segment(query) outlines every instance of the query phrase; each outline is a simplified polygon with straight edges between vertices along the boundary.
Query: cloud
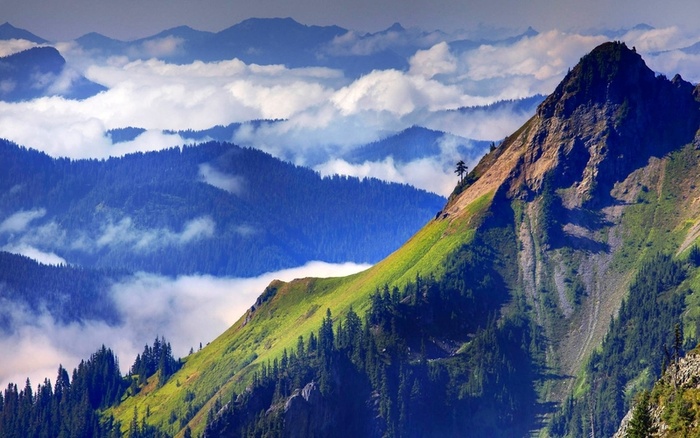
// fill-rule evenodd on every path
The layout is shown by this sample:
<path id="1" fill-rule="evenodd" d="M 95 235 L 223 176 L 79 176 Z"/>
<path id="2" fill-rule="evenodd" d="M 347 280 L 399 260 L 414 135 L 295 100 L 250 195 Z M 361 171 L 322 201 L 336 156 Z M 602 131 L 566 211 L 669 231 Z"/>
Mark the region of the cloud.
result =
<path id="1" fill-rule="evenodd" d="M 457 71 L 457 59 L 450 53 L 449 45 L 445 42 L 441 42 L 426 50 L 420 50 L 409 60 L 410 66 L 409 74 L 422 76 L 429 79 L 439 74 L 447 75 Z"/>
<path id="2" fill-rule="evenodd" d="M 160 228 L 146 228 L 138 226 L 128 215 L 117 219 L 108 219 L 96 232 L 77 229 L 67 230 L 63 228 L 53 219 L 34 227 L 31 222 L 46 215 L 44 208 L 28 211 L 21 211 L 12 215 L 0 224 L 0 250 L 27 256 L 41 263 L 52 265 L 66 264 L 70 261 L 58 255 L 76 251 L 88 254 L 94 254 L 104 248 L 117 248 L 135 253 L 146 253 L 169 247 L 180 247 L 197 241 L 214 238 L 216 231 L 216 222 L 207 215 L 197 217 L 185 222 L 180 230 L 174 230 L 166 227 Z M 241 236 L 248 236 L 256 231 L 242 225 L 238 231 Z"/>
<path id="3" fill-rule="evenodd" d="M 135 251 L 152 251 L 158 248 L 176 245 L 182 245 L 195 240 L 210 238 L 214 236 L 215 230 L 215 222 L 208 216 L 203 216 L 191 220 L 185 223 L 182 232 L 178 233 L 166 228 L 156 229 L 142 229 L 137 227 L 130 217 L 125 217 L 116 223 L 111 222 L 104 226 L 101 234 L 95 241 L 96 248 L 120 246 L 126 246 Z"/>
<path id="4" fill-rule="evenodd" d="M 13 214 L 0 223 L 0 233 L 15 233 L 24 231 L 33 220 L 44 217 L 46 213 L 46 209 L 40 208 L 42 209 L 35 209 L 26 211 L 24 210 L 17 212 Z"/>
<path id="5" fill-rule="evenodd" d="M 53 382 L 59 363 L 70 370 L 78 365 L 79 361 L 88 357 L 103 344 L 113 349 L 120 359 L 122 372 L 126 372 L 144 345 L 152 343 L 156 336 L 164 336 L 172 345 L 175 356 L 185 356 L 191 348 L 197 348 L 200 342 L 206 344 L 224 331 L 242 316 L 268 284 L 275 279 L 288 281 L 294 278 L 344 276 L 366 269 L 370 266 L 349 263 L 333 264 L 321 262 L 310 262 L 303 266 L 266 274 L 253 278 L 242 279 L 205 276 L 186 276 L 173 278 L 144 273 L 139 273 L 113 285 L 110 292 L 121 315 L 122 324 L 110 326 L 100 321 L 86 321 L 68 324 L 57 323 L 46 311 L 38 316 L 18 304 L 5 301 L 0 303 L 0 316 L 9 316 L 15 329 L 12 333 L 0 333 L 0 350 L 13 352 L 0 362 L 0 386 L 6 387 L 9 382 L 22 384 L 28 376 L 34 386 L 48 376 Z"/>
<path id="6" fill-rule="evenodd" d="M 492 91 L 500 99 L 514 99 L 536 94 L 549 94 L 570 68 L 574 66 L 582 56 L 607 39 L 603 36 L 591 36 L 572 34 L 554 30 L 528 38 L 524 38 L 512 45 L 483 45 L 474 50 L 466 52 L 460 56 L 460 71 L 463 80 L 468 80 L 478 84 L 490 84 L 487 90 Z M 512 83 L 513 78 L 526 79 Z"/>
<path id="7" fill-rule="evenodd" d="M 314 67 L 290 69 L 280 65 L 251 65 L 238 60 L 178 65 L 155 59 L 131 61 L 124 56 L 95 61 L 74 44 L 58 45 L 70 66 L 91 80 L 110 88 L 92 98 L 76 101 L 55 97 L 14 104 L 0 103 L 0 135 L 22 145 L 37 148 L 55 156 L 103 158 L 138 151 L 156 150 L 194 142 L 161 131 L 195 130 L 261 119 L 276 119 L 274 123 L 255 123 L 242 126 L 232 139 L 243 146 L 254 147 L 300 165 L 317 166 L 338 159 L 353 149 L 416 125 L 475 139 L 496 141 L 516 130 L 530 115 L 508 107 L 497 112 L 465 113 L 452 110 L 551 92 L 566 73 L 586 53 L 608 38 L 602 35 L 584 35 L 553 30 L 509 44 L 485 45 L 456 54 L 451 52 L 445 36 L 439 33 L 423 34 L 415 30 L 393 31 L 365 36 L 350 32 L 337 38 L 326 50 L 349 54 L 374 54 L 386 49 L 421 47 L 409 58 L 409 71 L 377 70 L 355 80 L 344 77 L 341 70 Z M 649 64 L 659 72 L 672 76 L 678 71 L 689 80 L 700 80 L 699 57 L 678 51 L 659 53 L 663 49 L 675 49 L 691 43 L 698 38 L 673 28 L 647 30 L 634 29 L 621 37 L 642 51 Z M 141 127 L 147 130 L 133 141 L 113 145 L 105 131 L 129 126 Z M 153 54 L 175 51 L 181 46 L 178 39 L 151 40 Z M 205 168 L 199 173 L 205 182 L 234 190 L 235 180 L 220 178 Z M 57 81 L 59 88 L 69 83 L 70 75 Z"/>
<path id="8" fill-rule="evenodd" d="M 676 26 L 656 29 L 633 29 L 625 33 L 620 40 L 625 42 L 630 48 L 635 47 L 637 51 L 645 53 L 670 50 L 689 46 L 697 41 L 697 35 L 691 36 L 683 32 Z"/>
<path id="9" fill-rule="evenodd" d="M 510 105 L 506 105 L 499 109 L 493 110 L 485 107 L 456 111 L 444 111 L 428 114 L 423 122 L 423 126 L 432 129 L 451 133 L 458 136 L 475 140 L 494 141 L 502 139 L 506 136 L 511 134 L 523 125 L 534 113 L 534 109 L 532 112 L 519 110 Z"/>
<path id="10" fill-rule="evenodd" d="M 441 152 L 435 156 L 416 159 L 408 162 L 398 162 L 391 156 L 379 161 L 368 161 L 358 164 L 353 164 L 341 159 L 332 159 L 313 168 L 323 176 L 328 176 L 336 174 L 365 178 L 375 178 L 387 181 L 411 185 L 446 197 L 452 192 L 457 181 L 454 172 L 454 164 L 461 159 L 465 160 L 469 168 L 475 166 L 483 151 L 474 151 L 470 156 L 466 157 L 462 155 L 464 151 L 458 147 L 461 143 L 451 136 L 445 136 L 441 141 Z"/>
<path id="11" fill-rule="evenodd" d="M 152 58 L 171 56 L 177 53 L 180 49 L 185 40 L 174 36 L 167 36 L 167 37 L 156 39 L 151 39 L 142 43 L 138 53 L 130 53 L 129 55 L 133 58 L 147 57 Z"/>
<path id="12" fill-rule="evenodd" d="M 360 78 L 349 85 L 337 91 L 331 99 L 334 105 L 345 115 L 363 111 L 388 112 L 398 116 L 404 116 L 415 111 L 426 109 L 430 111 L 450 109 L 481 103 L 476 99 L 462 93 L 458 87 L 420 76 L 409 75 L 395 70 L 385 70 L 383 71 L 374 71 Z"/>
<path id="13" fill-rule="evenodd" d="M 2 247 L 2 250 L 10 253 L 22 255 L 30 258 L 42 264 L 49 265 L 66 265 L 68 264 L 65 259 L 52 252 L 47 252 L 43 251 L 25 243 L 21 243 L 17 244 L 9 244 Z"/>
<path id="14" fill-rule="evenodd" d="M 692 54 L 677 50 L 664 52 L 648 56 L 646 60 L 650 68 L 658 72 L 666 72 L 670 77 L 671 71 L 679 74 L 686 80 L 696 84 L 700 81 L 700 54 Z"/>
<path id="15" fill-rule="evenodd" d="M 324 53 L 336 56 L 366 56 L 376 54 L 388 50 L 396 50 L 401 51 L 410 47 L 427 48 L 437 43 L 446 36 L 439 32 L 434 32 L 426 33 L 416 28 L 398 30 L 397 29 L 371 34 L 362 34 L 352 30 L 336 37 L 323 49 Z"/>
<path id="16" fill-rule="evenodd" d="M 245 182 L 244 178 L 240 176 L 226 174 L 215 169 L 211 165 L 204 163 L 199 165 L 199 175 L 203 182 L 226 191 L 232 194 L 239 196 L 243 194 Z"/>
<path id="17" fill-rule="evenodd" d="M 39 46 L 39 45 L 33 42 L 21 39 L 12 39 L 8 40 L 0 40 L 0 58 L 9 56 L 13 54 L 17 53 Z"/>

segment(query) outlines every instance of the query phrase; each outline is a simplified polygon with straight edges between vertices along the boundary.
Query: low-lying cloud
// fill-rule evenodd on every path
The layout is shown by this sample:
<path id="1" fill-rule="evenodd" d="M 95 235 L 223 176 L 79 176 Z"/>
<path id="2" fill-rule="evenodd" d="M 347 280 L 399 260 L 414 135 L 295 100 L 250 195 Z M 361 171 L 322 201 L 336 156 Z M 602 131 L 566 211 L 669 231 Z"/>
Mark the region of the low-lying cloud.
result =
<path id="1" fill-rule="evenodd" d="M 5 233 L 15 233 L 25 231 L 29 224 L 34 220 L 43 217 L 46 213 L 46 209 L 34 209 L 26 211 L 24 210 L 16 212 L 0 222 L 0 234 Z"/>
<path id="2" fill-rule="evenodd" d="M 16 244 L 8 244 L 0 247 L 0 250 L 14 254 L 22 255 L 32 259 L 42 264 L 49 265 L 67 265 L 67 261 L 53 252 L 43 251 L 31 245 L 24 243 L 18 243 Z"/>
<path id="3" fill-rule="evenodd" d="M 206 344 L 222 333 L 243 315 L 270 282 L 275 279 L 287 281 L 295 278 L 345 276 L 368 268 L 370 266 L 350 263 L 332 264 L 321 262 L 310 262 L 303 266 L 266 274 L 253 278 L 224 278 L 208 276 L 185 276 L 174 278 L 145 273 L 139 273 L 113 285 L 109 291 L 122 318 L 123 324 L 111 326 L 101 321 L 84 321 L 67 324 L 58 323 L 45 311 L 39 317 L 23 306 L 7 301 L 0 302 L 5 314 L 10 315 L 14 329 L 11 333 L 0 333 L 0 350 L 10 352 L 0 363 L 0 387 L 6 387 L 9 382 L 22 384 L 28 376 L 34 386 L 47 377 L 54 381 L 59 363 L 70 370 L 104 344 L 114 350 L 120 359 L 122 372 L 126 372 L 146 344 L 151 344 L 156 336 L 164 336 L 172 345 L 175 356 L 184 357 L 192 347 L 197 350 L 200 343 Z"/>
<path id="4" fill-rule="evenodd" d="M 208 184 L 221 189 L 237 196 L 241 196 L 244 192 L 245 179 L 241 176 L 227 174 L 216 169 L 209 164 L 204 163 L 199 165 L 199 175 L 202 181 Z"/>
<path id="5" fill-rule="evenodd" d="M 127 215 L 117 219 L 107 219 L 98 230 L 90 232 L 78 229 L 66 230 L 52 218 L 45 218 L 45 208 L 26 211 L 22 210 L 11 215 L 0 223 L 0 250 L 23 255 L 44 264 L 55 265 L 71 263 L 55 253 L 75 251 L 91 254 L 105 248 L 116 248 L 125 249 L 136 254 L 142 254 L 168 247 L 179 247 L 201 240 L 214 238 L 216 231 L 216 223 L 210 216 L 204 215 L 185 222 L 179 230 L 165 227 L 159 228 L 140 227 Z M 241 235 L 253 232 L 245 227 L 241 227 Z M 43 218 L 45 222 L 36 224 L 31 222 Z"/>
<path id="6" fill-rule="evenodd" d="M 144 229 L 137 227 L 128 216 L 115 223 L 111 222 L 105 226 L 101 235 L 96 239 L 95 244 L 98 249 L 107 246 L 127 246 L 138 252 L 145 251 L 151 251 L 158 248 L 169 246 L 183 245 L 199 239 L 210 238 L 214 236 L 216 225 L 212 218 L 208 216 L 202 216 L 186 222 L 181 232 L 176 232 L 167 228 L 155 229 Z"/>

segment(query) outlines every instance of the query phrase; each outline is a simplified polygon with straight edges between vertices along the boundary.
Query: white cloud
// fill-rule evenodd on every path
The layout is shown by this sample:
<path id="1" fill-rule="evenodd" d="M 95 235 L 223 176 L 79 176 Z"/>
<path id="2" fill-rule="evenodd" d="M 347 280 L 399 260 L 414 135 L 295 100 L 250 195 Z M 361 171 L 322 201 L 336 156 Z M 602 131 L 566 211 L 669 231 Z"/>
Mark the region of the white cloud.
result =
<path id="1" fill-rule="evenodd" d="M 539 93 L 549 94 L 565 74 L 567 70 L 575 65 L 581 57 L 606 40 L 604 36 L 588 36 L 564 33 L 554 30 L 528 38 L 524 38 L 512 45 L 482 45 L 476 50 L 465 52 L 461 57 L 464 78 L 472 81 L 499 80 L 521 77 L 528 78 L 529 85 L 525 88 L 522 82 L 515 90 L 502 81 L 498 95 L 502 99 L 513 99 Z"/>
<path id="2" fill-rule="evenodd" d="M 281 65 L 260 66 L 236 60 L 206 63 L 199 61 L 184 65 L 171 64 L 156 59 L 129 61 L 126 57 L 95 61 L 74 44 L 60 44 L 59 48 L 72 66 L 92 80 L 109 87 L 108 91 L 80 102 L 57 98 L 46 98 L 15 104 L 0 103 L 0 135 L 20 144 L 45 151 L 51 155 L 75 158 L 117 156 L 136 151 L 157 150 L 186 143 L 179 135 L 163 134 L 162 130 L 206 129 L 212 126 L 263 119 L 277 119 L 282 121 L 245 126 L 236 133 L 233 140 L 243 145 L 262 149 L 280 158 L 299 164 L 313 166 L 339 158 L 352 148 L 375 141 L 414 125 L 425 126 L 465 137 L 483 140 L 497 140 L 515 131 L 531 114 L 518 113 L 506 107 L 503 111 L 465 114 L 449 110 L 465 106 L 486 105 L 497 101 L 550 93 L 567 72 L 586 53 L 608 38 L 600 35 L 582 35 L 552 30 L 511 44 L 486 45 L 454 55 L 438 33 L 426 35 L 411 30 L 362 36 L 351 32 L 339 37 L 326 49 L 337 54 L 366 54 L 397 47 L 425 47 L 410 57 L 410 71 L 375 71 L 355 80 L 346 79 L 340 71 L 326 68 L 287 68 Z M 622 37 L 641 51 L 681 47 L 696 40 L 674 28 L 634 30 Z M 678 71 L 689 80 L 700 80 L 699 57 L 675 52 L 643 54 L 653 69 L 671 76 Z M 112 145 L 106 130 L 128 126 L 142 127 L 148 130 L 133 141 Z M 152 42 L 152 50 L 168 52 L 178 49 L 180 42 L 172 38 Z M 68 75 L 57 83 L 64 87 L 71 79 Z"/>
<path id="3" fill-rule="evenodd" d="M 678 27 L 674 26 L 670 27 L 644 30 L 636 29 L 631 30 L 623 35 L 620 40 L 625 42 L 630 48 L 634 47 L 640 52 L 652 52 L 670 50 L 685 47 L 697 42 L 697 36 L 691 37 L 681 31 Z"/>
<path id="4" fill-rule="evenodd" d="M 475 140 L 492 141 L 498 140 L 513 133 L 532 117 L 534 112 L 517 111 L 510 106 L 496 110 L 480 109 L 465 111 L 446 111 L 429 114 L 423 122 L 423 126 L 432 129 L 451 133 L 458 136 Z"/>
<path id="5" fill-rule="evenodd" d="M 685 53 L 679 50 L 664 52 L 646 57 L 647 64 L 654 70 L 665 74 L 670 78 L 676 74 L 679 74 L 686 80 L 696 84 L 700 81 L 700 54 L 691 54 Z"/>
<path id="6" fill-rule="evenodd" d="M 0 40 L 0 58 L 9 56 L 13 54 L 27 50 L 34 47 L 39 46 L 36 43 L 29 41 L 21 39 L 11 39 L 9 40 Z"/>
<path id="7" fill-rule="evenodd" d="M 214 220 L 207 216 L 200 217 L 187 222 L 184 227 L 183 231 L 177 237 L 177 239 L 180 244 L 184 244 L 204 238 L 210 238 L 214 236 L 216 227 Z"/>
<path id="8" fill-rule="evenodd" d="M 413 76 L 394 70 L 384 70 L 371 72 L 336 92 L 331 100 L 344 116 L 362 111 L 387 112 L 400 117 L 418 110 L 428 110 L 432 111 L 455 108 L 479 103 L 477 99 L 463 94 L 459 88 L 419 76 Z"/>
<path id="9" fill-rule="evenodd" d="M 8 217 L 0 223 L 0 233 L 15 233 L 24 231 L 33 220 L 44 217 L 46 214 L 46 210 L 42 208 L 40 209 L 35 209 L 26 211 L 24 210 L 17 212 Z"/>
<path id="10" fill-rule="evenodd" d="M 450 74 L 457 71 L 457 60 L 450 52 L 449 45 L 445 42 L 441 42 L 426 50 L 419 50 L 410 60 L 410 68 L 409 73 L 415 75 L 420 75 L 428 79 L 432 78 L 439 74 Z"/>
<path id="11" fill-rule="evenodd" d="M 182 232 L 178 233 L 166 228 L 156 229 L 147 229 L 139 228 L 135 225 L 130 217 L 124 217 L 118 223 L 111 222 L 104 226 L 102 233 L 95 241 L 96 248 L 108 246 L 126 246 L 135 251 L 152 251 L 158 248 L 174 245 L 182 245 L 195 240 L 213 238 L 215 231 L 215 222 L 208 216 L 203 216 L 191 220 L 185 223 Z"/>
<path id="12" fill-rule="evenodd" d="M 243 177 L 234 175 L 229 175 L 223 172 L 217 170 L 207 163 L 199 164 L 199 175 L 202 181 L 208 184 L 226 191 L 237 196 L 241 196 L 244 192 L 245 180 Z"/>
<path id="13" fill-rule="evenodd" d="M 20 243 L 18 244 L 9 244 L 2 247 L 2 250 L 10 253 L 22 255 L 30 258 L 42 264 L 49 265 L 66 265 L 68 264 L 65 259 L 52 252 L 46 252 L 25 243 Z"/>
<path id="14" fill-rule="evenodd" d="M 174 278 L 142 273 L 130 277 L 112 287 L 111 292 L 123 320 L 122 324 L 111 326 L 99 321 L 84 321 L 79 323 L 63 324 L 56 321 L 46 312 L 38 317 L 15 303 L 1 302 L 0 309 L 11 317 L 15 330 L 10 333 L 0 333 L 0 350 L 13 352 L 0 362 L 0 386 L 6 387 L 9 382 L 22 384 L 29 376 L 34 387 L 46 377 L 54 381 L 58 365 L 63 364 L 69 371 L 103 345 L 113 349 L 119 358 L 122 372 L 126 372 L 144 345 L 152 343 L 156 336 L 163 336 L 171 343 L 176 356 L 185 356 L 191 347 L 197 348 L 201 341 L 204 345 L 219 335 L 243 315 L 270 282 L 275 279 L 287 281 L 297 278 L 343 276 L 358 272 L 370 266 L 349 263 L 333 264 L 321 262 L 310 262 L 303 266 L 266 274 L 253 278 L 220 278 L 208 276 L 185 276 Z"/>
<path id="15" fill-rule="evenodd" d="M 142 52 L 136 56 L 140 57 L 146 55 L 147 57 L 156 58 L 160 57 L 171 56 L 177 53 L 184 41 L 182 38 L 172 36 L 168 36 L 163 38 L 150 40 L 145 41 L 142 45 Z"/>
<path id="16" fill-rule="evenodd" d="M 323 176 L 327 176 L 337 174 L 365 178 L 371 177 L 393 182 L 409 184 L 422 189 L 447 197 L 453 190 L 457 181 L 453 172 L 454 164 L 457 160 L 445 160 L 445 156 L 437 156 L 439 157 L 423 158 L 406 163 L 397 163 L 391 156 L 381 161 L 366 162 L 359 164 L 352 164 L 340 159 L 333 159 L 314 168 Z M 470 167 L 477 163 L 469 161 Z"/>
<path id="17" fill-rule="evenodd" d="M 368 35 L 364 35 L 354 31 L 349 31 L 334 38 L 330 44 L 324 49 L 325 53 L 337 56 L 363 56 L 372 55 L 386 50 L 397 49 L 401 49 L 409 46 L 418 47 L 429 47 L 439 42 L 445 35 L 438 32 L 425 33 L 419 29 L 413 28 L 401 31 L 395 30 Z"/>

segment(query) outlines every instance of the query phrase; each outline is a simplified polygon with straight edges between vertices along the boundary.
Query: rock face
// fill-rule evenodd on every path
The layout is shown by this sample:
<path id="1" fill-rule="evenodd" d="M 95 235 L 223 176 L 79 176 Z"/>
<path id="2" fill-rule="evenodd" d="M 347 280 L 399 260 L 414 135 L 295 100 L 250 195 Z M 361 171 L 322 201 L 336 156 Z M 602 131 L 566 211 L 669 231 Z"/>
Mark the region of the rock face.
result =
<path id="1" fill-rule="evenodd" d="M 322 395 L 316 382 L 311 381 L 300 391 L 296 391 L 287 401 L 284 408 L 284 436 L 291 438 L 303 438 L 313 436 L 330 436 L 329 428 L 331 423 L 330 419 L 331 413 L 324 402 Z"/>
<path id="2" fill-rule="evenodd" d="M 662 394 L 651 401 L 650 409 L 653 427 L 656 431 L 655 435 L 660 437 L 671 436 L 672 431 L 666 421 L 669 415 L 664 413 L 672 397 L 664 397 L 662 386 L 680 395 L 674 395 L 683 398 L 682 393 L 697 392 L 700 388 L 700 354 L 692 353 L 680 359 L 676 365 L 672 364 L 656 385 L 655 391 Z M 622 421 L 620 427 L 612 438 L 623 438 L 627 436 L 634 408 L 632 407 Z M 697 431 L 700 427 L 697 420 L 690 424 L 685 436 L 698 436 L 690 433 L 692 429 Z M 693 417 L 697 417 L 698 412 L 694 412 Z"/>
<path id="3" fill-rule="evenodd" d="M 658 187 L 664 176 L 665 156 L 699 140 L 696 134 L 700 125 L 700 90 L 678 76 L 671 79 L 654 73 L 634 50 L 619 42 L 610 42 L 601 45 L 582 58 L 524 126 L 510 136 L 474 169 L 475 182 L 455 195 L 443 211 L 447 220 L 469 214 L 471 204 L 485 196 L 493 196 L 490 214 L 495 219 L 516 216 L 518 236 L 520 283 L 535 313 L 536 321 L 552 341 L 553 346 L 548 359 L 557 364 L 561 375 L 575 375 L 594 347 L 601 342 L 628 288 L 631 275 L 611 268 L 624 243 L 626 231 L 622 220 L 628 207 L 635 204 L 640 187 Z M 576 307 L 564 281 L 564 272 L 574 267 L 583 291 Z M 571 388 L 564 380 L 556 383 L 551 396 L 559 402 Z M 557 317 L 547 316 L 547 302 L 555 301 L 560 312 Z M 513 204 L 523 209 L 514 214 Z M 554 292 L 546 296 L 541 291 Z"/>

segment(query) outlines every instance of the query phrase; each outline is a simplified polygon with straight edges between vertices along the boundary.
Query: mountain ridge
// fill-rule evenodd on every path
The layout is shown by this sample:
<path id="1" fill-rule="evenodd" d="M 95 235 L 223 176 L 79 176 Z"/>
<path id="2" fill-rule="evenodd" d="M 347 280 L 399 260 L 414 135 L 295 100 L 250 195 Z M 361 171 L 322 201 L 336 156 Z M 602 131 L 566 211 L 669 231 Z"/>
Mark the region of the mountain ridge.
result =
<path id="1" fill-rule="evenodd" d="M 584 57 L 558 89 L 562 91 L 575 84 L 581 73 L 599 64 L 601 59 L 612 61 L 611 70 L 603 70 L 589 82 L 586 97 L 569 107 L 566 99 L 556 92 L 541 104 L 536 115 L 481 162 L 458 189 L 441 214 L 418 235 L 439 229 L 432 244 L 470 229 L 468 235 L 473 236 L 499 229 L 499 222 L 522 215 L 514 230 L 519 242 L 518 261 L 522 293 L 531 308 L 534 321 L 544 329 L 545 335 L 562 343 L 542 358 L 543 363 L 558 370 L 564 376 L 576 375 L 583 360 L 603 338 L 609 317 L 614 315 L 632 278 L 629 272 L 616 272 L 617 254 L 624 250 L 619 235 L 625 229 L 625 206 L 610 205 L 610 199 L 615 196 L 632 201 L 631 184 L 646 183 L 663 178 L 660 161 L 667 153 L 693 141 L 698 125 L 698 108 L 693 87 L 679 78 L 669 81 L 652 73 L 634 52 L 621 43 L 606 43 Z M 633 146 L 645 131 L 636 124 L 646 119 L 639 115 L 627 118 L 620 110 L 626 101 L 611 101 L 599 93 L 601 81 L 614 82 L 628 73 L 624 68 L 630 68 L 641 82 L 652 83 L 652 96 L 642 96 L 639 102 L 626 103 L 641 113 L 656 102 L 653 93 L 668 97 L 670 91 L 673 104 L 684 109 L 687 117 L 677 126 L 670 117 L 661 118 L 660 124 L 672 124 L 664 136 L 652 138 L 664 141 L 654 149 L 649 142 L 640 149 L 640 157 L 625 165 L 599 166 L 612 160 L 603 148 L 614 146 L 617 153 L 635 151 L 622 148 Z M 560 286 L 554 271 L 569 269 L 557 247 L 568 246 L 573 253 L 570 257 L 584 274 L 578 278 L 588 295 L 568 297 L 567 286 Z M 559 192 L 561 206 L 554 208 L 558 212 L 568 210 L 555 226 L 545 224 L 541 206 L 554 192 Z M 560 402 L 575 383 L 570 377 L 558 382 L 541 385 L 544 398 Z M 427 265 L 416 265 L 407 272 L 433 272 L 438 276 L 443 255 L 436 257 Z M 649 159 L 652 167 L 649 176 L 639 175 L 626 184 L 619 179 L 645 167 Z M 604 220 L 587 218 L 586 210 L 602 208 Z M 285 289 L 312 287 L 305 281 L 281 286 Z M 618 187 L 614 196 L 597 201 L 601 192 Z M 570 117 L 574 114 L 585 122 L 580 129 Z M 412 250 L 401 248 L 384 263 L 403 252 Z M 608 229 L 609 237 L 597 235 L 604 228 Z M 603 118 L 605 114 L 615 116 L 608 124 Z M 553 309 L 547 307 L 550 299 L 556 300 Z M 548 294 L 558 294 L 558 298 L 547 298 Z M 603 119 L 602 125 L 589 122 Z M 589 261 L 584 258 L 586 254 L 594 255 Z M 373 270 L 387 269 L 379 264 Z M 546 294 L 540 290 L 552 287 Z M 483 206 L 475 211 L 475 203 Z M 635 256 L 643 259 L 644 252 Z"/>
<path id="2" fill-rule="evenodd" d="M 133 271 L 143 270 L 168 275 L 199 274 L 238 276 L 252 276 L 317 260 L 344 262 L 354 259 L 359 263 L 374 262 L 389 252 L 388 247 L 397 246 L 437 210 L 443 201 L 442 197 L 404 185 L 345 177 L 322 177 L 312 170 L 281 161 L 263 152 L 226 143 L 209 142 L 204 144 L 102 160 L 72 160 L 56 158 L 0 140 L 0 159 L 5 170 L 0 185 L 6 190 L 0 197 L 0 213 L 5 221 L 22 214 L 30 214 L 33 222 L 14 232 L 0 230 L 0 246 L 34 245 L 81 266 L 112 267 Z M 52 233 L 53 239 L 36 239 L 42 229 Z M 410 204 L 414 209 L 398 215 L 391 207 L 402 210 Z M 33 168 L 38 174 L 26 174 L 26 168 Z M 229 255 L 250 253 L 247 257 Z M 357 221 L 343 221 L 352 216 Z M 422 214 L 410 219 L 419 210 Z"/>

